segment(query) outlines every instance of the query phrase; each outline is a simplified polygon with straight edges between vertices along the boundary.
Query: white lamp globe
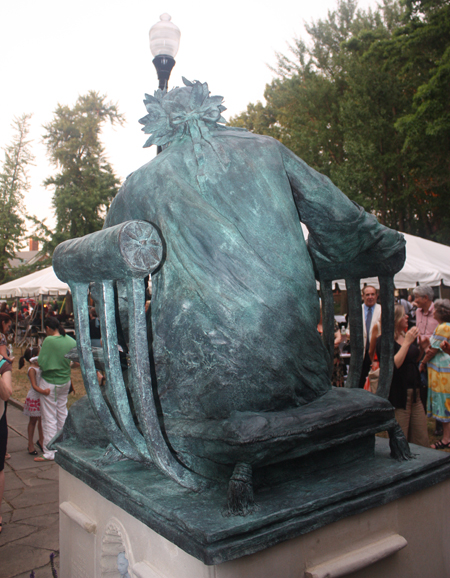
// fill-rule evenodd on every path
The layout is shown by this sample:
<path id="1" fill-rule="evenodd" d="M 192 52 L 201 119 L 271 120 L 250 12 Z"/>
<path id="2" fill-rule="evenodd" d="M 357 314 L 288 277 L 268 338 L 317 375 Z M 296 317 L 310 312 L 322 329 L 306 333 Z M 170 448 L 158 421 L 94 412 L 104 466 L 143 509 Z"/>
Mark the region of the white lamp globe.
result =
<path id="1" fill-rule="evenodd" d="M 181 33 L 178 27 L 171 22 L 171 16 L 166 13 L 160 16 L 160 21 L 153 25 L 149 31 L 150 47 L 151 52 L 154 57 L 161 55 L 169 56 L 173 58 L 176 56 L 179 46 Z"/>

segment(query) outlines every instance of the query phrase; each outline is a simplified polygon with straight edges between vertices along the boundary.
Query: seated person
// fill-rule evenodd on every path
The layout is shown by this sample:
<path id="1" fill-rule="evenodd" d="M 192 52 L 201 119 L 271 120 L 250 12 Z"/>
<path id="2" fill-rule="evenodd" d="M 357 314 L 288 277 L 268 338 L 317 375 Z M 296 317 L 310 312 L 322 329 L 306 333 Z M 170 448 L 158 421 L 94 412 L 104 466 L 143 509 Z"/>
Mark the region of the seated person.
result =
<path id="1" fill-rule="evenodd" d="M 328 179 L 310 168 L 277 140 L 221 125 L 222 97 L 208 97 L 207 84 L 187 82 L 187 86 L 146 99 L 148 114 L 142 121 L 146 133 L 153 133 L 147 144 L 166 145 L 156 158 L 130 175 L 113 201 L 106 218 L 105 228 L 130 220 L 146 220 L 158 226 L 166 249 L 162 265 L 152 277 L 152 352 L 158 392 L 164 416 L 178 418 L 224 419 L 238 411 L 278 411 L 308 404 L 331 390 L 327 352 L 317 331 L 320 315 L 315 276 L 332 279 L 335 272 L 355 274 L 369 262 L 372 273 L 389 272 L 390 258 L 402 253 L 405 242 L 402 235 L 385 227 L 349 199 Z M 299 221 L 305 222 L 310 234 L 307 247 Z M 126 333 L 125 316 L 120 322 Z"/>

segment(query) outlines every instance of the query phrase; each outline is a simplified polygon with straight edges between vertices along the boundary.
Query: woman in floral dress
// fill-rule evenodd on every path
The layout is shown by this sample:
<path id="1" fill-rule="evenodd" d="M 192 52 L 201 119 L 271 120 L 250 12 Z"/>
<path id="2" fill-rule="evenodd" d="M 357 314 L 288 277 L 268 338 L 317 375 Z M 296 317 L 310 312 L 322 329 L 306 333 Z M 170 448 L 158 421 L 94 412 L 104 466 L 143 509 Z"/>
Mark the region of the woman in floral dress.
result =
<path id="1" fill-rule="evenodd" d="M 428 398 L 427 405 L 428 417 L 432 417 L 443 424 L 443 437 L 432 446 L 433 449 L 443 449 L 450 448 L 450 355 L 443 350 L 442 344 L 450 338 L 450 300 L 444 299 L 434 301 L 434 317 L 439 323 L 430 341 L 430 346 L 422 362 L 420 370 L 424 369 L 423 364 L 428 363 Z"/>

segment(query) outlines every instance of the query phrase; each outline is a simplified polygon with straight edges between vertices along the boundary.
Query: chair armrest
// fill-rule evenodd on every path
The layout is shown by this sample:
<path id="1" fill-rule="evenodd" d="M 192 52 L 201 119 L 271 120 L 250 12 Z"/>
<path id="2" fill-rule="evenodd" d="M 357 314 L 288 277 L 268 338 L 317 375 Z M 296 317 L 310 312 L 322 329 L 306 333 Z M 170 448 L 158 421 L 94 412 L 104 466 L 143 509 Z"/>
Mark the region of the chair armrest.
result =
<path id="1" fill-rule="evenodd" d="M 380 255 L 373 251 L 361 252 L 356 259 L 352 261 L 343 263 L 337 262 L 331 262 L 321 258 L 320 254 L 310 248 L 310 252 L 314 267 L 316 279 L 320 281 L 330 281 L 338 279 L 347 278 L 361 279 L 370 277 L 393 276 L 402 269 L 406 256 L 406 252 L 404 246 L 401 249 L 384 260 L 380 260 Z"/>
<path id="2" fill-rule="evenodd" d="M 58 278 L 65 282 L 78 282 L 82 283 L 98 281 L 126 279 L 130 276 L 143 278 L 155 270 L 159 265 L 163 256 L 163 246 L 159 233 L 155 227 L 146 221 L 128 221 L 112 227 L 78 238 L 66 241 L 57 246 L 53 255 L 53 267 Z"/>

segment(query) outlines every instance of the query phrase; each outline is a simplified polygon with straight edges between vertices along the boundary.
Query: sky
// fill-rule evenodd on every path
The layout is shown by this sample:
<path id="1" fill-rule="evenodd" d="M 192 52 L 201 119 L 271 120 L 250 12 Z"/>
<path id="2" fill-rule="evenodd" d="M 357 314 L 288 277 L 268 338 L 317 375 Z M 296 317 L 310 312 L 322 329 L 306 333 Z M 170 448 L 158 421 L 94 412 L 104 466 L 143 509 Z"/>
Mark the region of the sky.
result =
<path id="1" fill-rule="evenodd" d="M 287 54 L 294 37 L 306 37 L 303 23 L 326 18 L 328 10 L 336 9 L 336 0 L 317 0 L 310 2 L 295 0 L 228 0 L 221 4 L 208 0 L 43 0 L 39 3 L 34 0 L 1 0 L 0 5 L 1 102 L 0 111 L 0 148 L 7 146 L 13 137 L 11 126 L 14 117 L 32 112 L 30 137 L 36 165 L 29 169 L 31 188 L 25 198 L 26 210 L 51 225 L 53 221 L 51 204 L 52 190 L 42 185 L 44 179 L 55 173 L 46 155 L 46 149 L 42 143 L 43 125 L 50 122 L 57 104 L 73 106 L 79 96 L 93 90 L 107 96 L 107 100 L 116 103 L 127 122 L 123 127 L 105 128 L 102 139 L 109 160 L 121 182 L 130 173 L 153 158 L 156 147 L 142 149 L 146 137 L 137 121 L 147 113 L 142 101 L 145 93 L 153 94 L 157 87 L 157 78 L 149 48 L 148 30 L 159 20 L 161 14 L 168 13 L 181 31 L 180 47 L 169 83 L 169 88 L 182 85 L 181 77 L 208 83 L 211 94 L 223 95 L 227 109 L 223 116 L 227 119 L 245 110 L 249 102 L 263 101 L 264 86 L 275 77 L 270 67 L 276 64 L 276 52 Z M 359 8 L 377 5 L 375 0 L 359 0 Z"/>

